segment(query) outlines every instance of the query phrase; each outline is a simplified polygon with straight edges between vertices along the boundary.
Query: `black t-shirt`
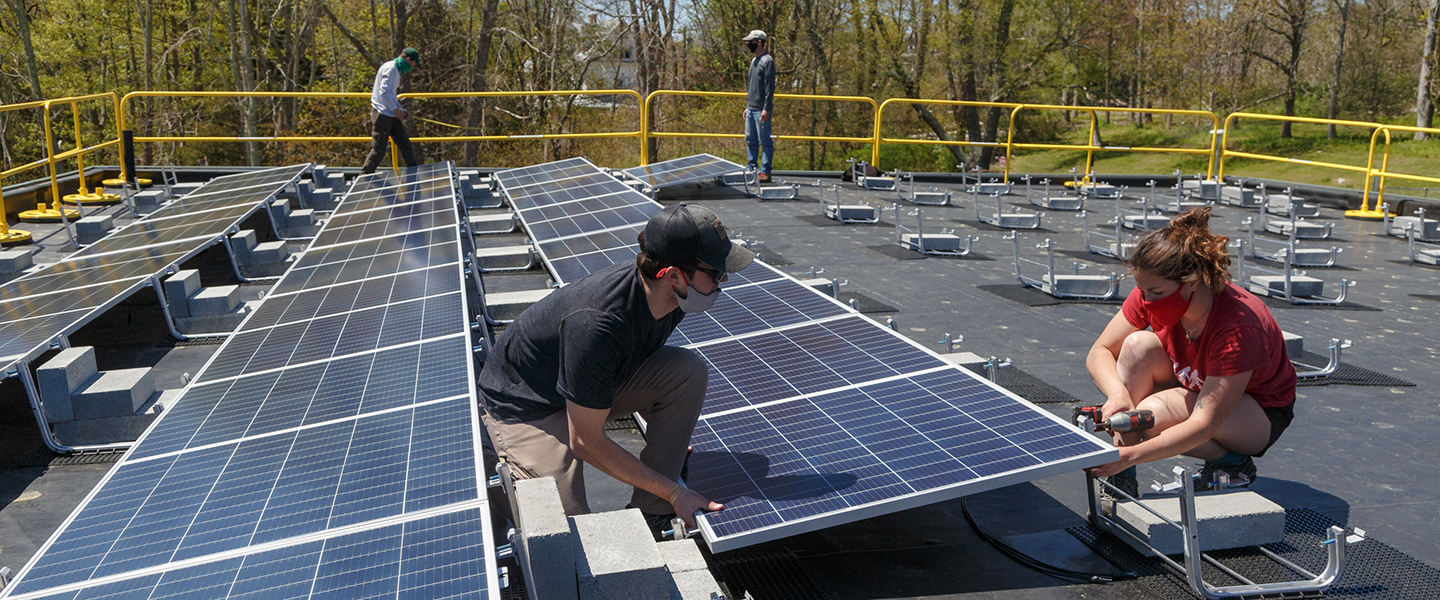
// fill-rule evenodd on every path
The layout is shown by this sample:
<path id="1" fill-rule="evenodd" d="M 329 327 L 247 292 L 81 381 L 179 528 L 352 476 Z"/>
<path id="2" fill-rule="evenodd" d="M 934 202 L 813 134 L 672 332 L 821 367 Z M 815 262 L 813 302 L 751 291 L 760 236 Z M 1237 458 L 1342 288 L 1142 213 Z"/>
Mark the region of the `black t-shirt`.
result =
<path id="1" fill-rule="evenodd" d="M 565 409 L 567 399 L 587 408 L 609 409 L 613 403 L 615 389 L 626 381 L 648 357 L 663 346 L 684 315 L 678 308 L 656 321 L 650 312 L 640 275 L 634 263 L 627 261 L 608 267 L 556 291 L 523 312 L 502 334 L 480 373 L 479 388 L 484 409 L 496 420 L 513 423 L 537 420 Z"/>

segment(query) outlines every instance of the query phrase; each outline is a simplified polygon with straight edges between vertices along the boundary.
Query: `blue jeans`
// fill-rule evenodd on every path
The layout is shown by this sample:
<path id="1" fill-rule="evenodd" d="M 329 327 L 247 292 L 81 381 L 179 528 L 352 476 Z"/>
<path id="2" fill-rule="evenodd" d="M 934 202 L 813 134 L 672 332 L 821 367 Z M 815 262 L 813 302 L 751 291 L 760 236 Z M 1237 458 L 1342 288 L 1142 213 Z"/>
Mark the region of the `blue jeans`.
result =
<path id="1" fill-rule="evenodd" d="M 763 148 L 763 158 L 760 163 L 760 170 L 767 175 L 771 173 L 773 160 L 773 141 L 771 137 L 771 124 L 768 120 L 764 122 L 760 121 L 761 111 L 746 109 L 744 113 L 745 123 L 745 138 L 747 147 L 748 163 L 748 168 L 756 168 L 757 158 Z"/>

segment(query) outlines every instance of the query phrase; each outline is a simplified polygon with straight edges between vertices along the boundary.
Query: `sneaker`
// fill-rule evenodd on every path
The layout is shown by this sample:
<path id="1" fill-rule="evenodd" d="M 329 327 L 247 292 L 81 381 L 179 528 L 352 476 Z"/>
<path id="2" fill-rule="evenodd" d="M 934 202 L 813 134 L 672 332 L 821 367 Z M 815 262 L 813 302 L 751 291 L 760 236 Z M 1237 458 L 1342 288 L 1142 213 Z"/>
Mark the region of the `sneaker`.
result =
<path id="1" fill-rule="evenodd" d="M 672 520 L 676 518 L 675 513 L 661 514 L 657 514 L 647 513 L 642 511 L 641 513 L 655 541 L 658 542 L 665 540 L 665 532 L 672 530 Z M 634 508 L 628 503 L 625 508 L 628 509 Z"/>
<path id="2" fill-rule="evenodd" d="M 1195 487 L 1196 491 L 1212 491 L 1233 488 L 1246 488 L 1257 479 L 1257 470 L 1252 457 L 1246 456 L 1242 462 L 1231 465 L 1220 465 L 1209 461 L 1205 462 L 1200 471 Z"/>

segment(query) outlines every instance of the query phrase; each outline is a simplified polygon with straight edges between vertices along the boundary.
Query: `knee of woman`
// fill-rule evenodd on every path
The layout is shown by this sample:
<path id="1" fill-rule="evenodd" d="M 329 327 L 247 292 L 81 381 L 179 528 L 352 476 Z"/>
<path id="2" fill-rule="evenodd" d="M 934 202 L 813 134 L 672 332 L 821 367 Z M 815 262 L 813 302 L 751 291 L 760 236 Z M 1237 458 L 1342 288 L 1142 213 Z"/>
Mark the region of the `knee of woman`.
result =
<path id="1" fill-rule="evenodd" d="M 1154 352 L 1163 352 L 1163 347 L 1160 343 L 1159 338 L 1151 331 L 1139 331 L 1129 335 L 1123 340 L 1117 361 L 1133 364 L 1140 362 L 1149 357 Z"/>

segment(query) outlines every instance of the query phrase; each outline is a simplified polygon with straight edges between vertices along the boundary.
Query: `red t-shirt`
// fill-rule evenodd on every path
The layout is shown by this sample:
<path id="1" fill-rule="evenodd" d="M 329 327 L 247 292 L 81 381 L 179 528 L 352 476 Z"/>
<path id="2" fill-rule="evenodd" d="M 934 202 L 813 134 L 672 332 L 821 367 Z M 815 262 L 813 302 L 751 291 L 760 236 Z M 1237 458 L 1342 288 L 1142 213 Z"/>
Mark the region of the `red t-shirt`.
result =
<path id="1" fill-rule="evenodd" d="M 1297 380 L 1296 372 L 1287 355 L 1281 330 L 1268 309 L 1258 297 L 1230 283 L 1222 292 L 1215 294 L 1210 314 L 1198 341 L 1191 342 L 1179 323 L 1167 328 L 1153 325 L 1138 288 L 1132 291 L 1123 304 L 1122 312 L 1129 323 L 1138 329 L 1153 328 L 1173 362 L 1176 377 L 1187 389 L 1199 391 L 1208 376 L 1226 376 L 1252 371 L 1246 390 L 1262 407 L 1285 407 L 1295 400 Z"/>

